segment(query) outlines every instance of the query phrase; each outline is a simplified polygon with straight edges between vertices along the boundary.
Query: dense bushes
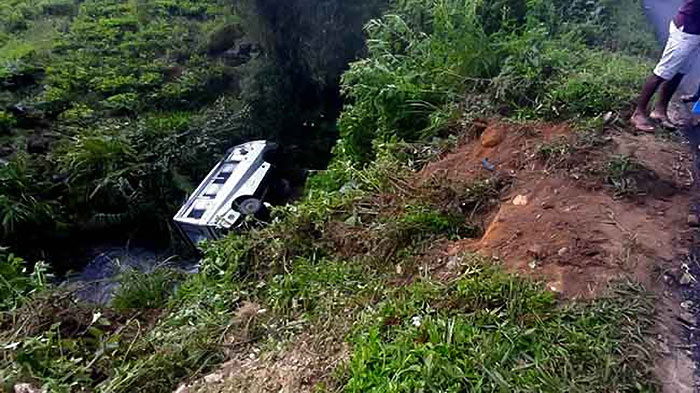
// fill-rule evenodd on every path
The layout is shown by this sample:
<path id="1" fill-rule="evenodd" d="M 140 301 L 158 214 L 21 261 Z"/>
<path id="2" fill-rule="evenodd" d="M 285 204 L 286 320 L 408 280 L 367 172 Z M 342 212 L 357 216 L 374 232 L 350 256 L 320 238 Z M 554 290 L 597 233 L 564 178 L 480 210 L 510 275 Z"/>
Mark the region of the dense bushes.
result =
<path id="1" fill-rule="evenodd" d="M 346 65 L 363 49 L 362 25 L 385 1 L 380 0 L 354 4 L 334 0 L 285 2 L 209 0 L 203 1 L 175 0 L 91 0 L 79 2 L 58 0 L 14 1 L 0 6 L 0 160 L 22 160 L 32 171 L 31 180 L 25 182 L 23 205 L 53 206 L 48 215 L 53 236 L 40 242 L 51 256 L 51 241 L 101 229 L 133 233 L 145 228 L 147 233 L 167 241 L 169 220 L 180 202 L 226 148 L 250 138 L 271 139 L 290 147 L 287 162 L 316 168 L 326 164 L 337 133 L 334 122 L 340 107 L 338 80 Z M 13 222 L 0 235 L 0 242 L 26 254 L 41 251 L 27 246 L 49 231 L 34 231 L 30 228 L 44 225 L 37 214 L 14 214 L 14 208 L 0 209 L 0 221 Z M 16 205 L 20 199 L 13 190 L 2 196 Z"/>
<path id="2" fill-rule="evenodd" d="M 12 254 L 7 254 L 5 250 L 0 248 L 0 314 L 9 310 L 13 310 L 19 307 L 25 300 L 29 298 L 37 292 L 46 287 L 49 276 L 47 266 L 43 262 L 34 264 L 33 268 L 27 265 L 24 260 Z"/>
<path id="3" fill-rule="evenodd" d="M 167 222 L 162 218 L 169 217 L 194 182 L 229 144 L 242 140 L 244 106 L 238 96 L 241 74 L 222 58 L 207 55 L 207 40 L 217 26 L 237 24 L 237 16 L 231 4 L 217 0 L 194 3 L 186 0 L 154 1 L 91 0 L 82 2 L 49 0 L 36 2 L 13 1 L 12 7 L 0 6 L 0 16 L 7 39 L 0 42 L 0 156 L 10 163 L 0 169 L 4 181 L 0 186 L 0 243 L 12 246 L 26 255 L 39 256 L 46 251 L 51 255 L 54 242 L 98 228 L 149 226 L 149 233 L 167 235 Z M 6 24 L 18 18 L 23 21 L 23 26 Z"/>
<path id="4" fill-rule="evenodd" d="M 439 2 L 427 8 L 430 14 L 426 20 L 424 14 L 411 19 L 395 14 L 370 22 L 367 29 L 369 35 L 368 46 L 369 54 L 368 58 L 352 64 L 351 68 L 343 77 L 344 92 L 350 103 L 340 117 L 341 136 L 349 154 L 365 162 L 370 158 L 371 140 L 377 138 L 386 140 L 392 137 L 413 140 L 433 135 L 442 128 L 451 116 L 451 104 L 457 102 L 467 86 L 474 86 L 479 80 L 493 76 L 496 70 L 496 51 L 478 22 L 474 7 L 458 7 L 447 2 Z M 408 3 L 405 8 L 419 8 L 414 4 Z"/>
<path id="5" fill-rule="evenodd" d="M 492 108 L 509 115 L 532 117 L 565 118 L 595 116 L 606 110 L 615 110 L 627 107 L 649 62 L 625 53 L 610 51 L 624 46 L 631 53 L 650 53 L 654 42 L 643 26 L 633 40 L 612 21 L 620 19 L 622 13 L 640 6 L 632 2 L 568 2 L 564 4 L 548 1 L 500 1 L 484 5 L 480 2 L 448 0 L 425 3 L 406 0 L 396 2 L 391 13 L 367 24 L 369 56 L 353 64 L 343 78 L 343 90 L 348 101 L 339 123 L 342 138 L 340 151 L 359 162 L 367 162 L 373 157 L 371 141 L 393 139 L 416 140 L 436 135 L 447 127 L 465 96 L 480 96 Z M 641 26 L 641 13 L 627 12 L 623 19 Z"/>

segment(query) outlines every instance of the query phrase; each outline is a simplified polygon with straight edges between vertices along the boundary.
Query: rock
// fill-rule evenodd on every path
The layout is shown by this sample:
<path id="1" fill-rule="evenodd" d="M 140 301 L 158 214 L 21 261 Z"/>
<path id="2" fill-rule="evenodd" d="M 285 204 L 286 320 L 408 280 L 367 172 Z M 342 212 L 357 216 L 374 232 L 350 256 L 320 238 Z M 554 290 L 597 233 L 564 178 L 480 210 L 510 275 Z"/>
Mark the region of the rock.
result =
<path id="1" fill-rule="evenodd" d="M 498 145 L 503 141 L 504 137 L 504 128 L 497 126 L 490 126 L 484 130 L 481 136 L 481 142 L 482 146 L 487 148 L 494 147 Z"/>
<path id="2" fill-rule="evenodd" d="M 223 381 L 223 376 L 219 373 L 214 373 L 208 375 L 204 377 L 204 381 L 209 384 L 211 384 L 218 383 Z M 254 354 L 250 354 L 253 355 L 254 357 Z"/>
<path id="3" fill-rule="evenodd" d="M 552 209 L 554 208 L 554 204 L 550 201 L 546 200 L 548 201 L 544 201 L 541 203 L 541 207 L 546 210 Z"/>
<path id="4" fill-rule="evenodd" d="M 694 302 L 689 300 L 681 303 L 680 305 L 683 309 L 688 310 L 692 309 L 694 305 Z"/>
<path id="5" fill-rule="evenodd" d="M 528 204 L 528 197 L 524 195 L 517 195 L 513 200 L 513 204 L 517 206 L 524 206 Z"/>
<path id="6" fill-rule="evenodd" d="M 697 215 L 693 214 L 689 214 L 687 218 L 687 222 L 689 226 L 694 227 L 699 227 L 700 225 L 700 219 Z"/>
<path id="7" fill-rule="evenodd" d="M 534 270 L 537 266 L 537 264 L 536 260 L 532 260 L 528 265 L 529 267 L 531 267 L 529 268 Z"/>
<path id="8" fill-rule="evenodd" d="M 691 273 L 685 272 L 681 277 L 679 281 L 680 284 L 683 285 L 687 285 L 693 282 L 695 282 L 695 277 L 690 274 Z"/>
<path id="9" fill-rule="evenodd" d="M 14 393 L 44 393 L 44 391 L 31 385 L 32 384 L 24 383 L 20 383 L 22 384 L 18 384 L 14 385 Z"/>
<path id="10" fill-rule="evenodd" d="M 603 117 L 604 124 L 608 124 L 612 122 L 610 121 L 613 120 L 613 112 L 607 112 Z"/>
<path id="11" fill-rule="evenodd" d="M 186 385 L 182 385 L 173 393 L 190 393 L 190 390 L 188 386 Z"/>
<path id="12" fill-rule="evenodd" d="M 558 251 L 558 255 L 561 257 L 565 256 L 568 252 L 569 251 L 567 247 L 563 247 Z"/>

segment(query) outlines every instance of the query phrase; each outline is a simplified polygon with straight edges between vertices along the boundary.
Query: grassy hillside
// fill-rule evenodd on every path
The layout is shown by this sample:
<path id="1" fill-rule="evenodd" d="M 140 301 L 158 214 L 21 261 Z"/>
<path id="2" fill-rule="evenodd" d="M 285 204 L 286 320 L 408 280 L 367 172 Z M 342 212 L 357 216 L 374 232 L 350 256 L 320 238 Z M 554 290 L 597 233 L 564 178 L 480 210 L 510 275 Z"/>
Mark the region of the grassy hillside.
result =
<path id="1" fill-rule="evenodd" d="M 606 137 L 600 133 L 606 112 L 624 113 L 652 62 L 647 56 L 656 50 L 638 4 L 632 1 L 501 0 L 489 3 L 467 0 L 395 0 L 384 15 L 366 24 L 367 53 L 341 77 L 345 104 L 338 123 L 340 136 L 330 168 L 310 179 L 306 196 L 297 204 L 276 209 L 271 224 L 206 245 L 200 273 L 186 278 L 163 267 L 150 275 L 129 274 L 110 308 L 74 303 L 66 288 L 50 288 L 41 263 L 30 276 L 23 261 L 10 255 L 0 283 L 2 302 L 0 374 L 7 390 L 15 382 L 29 382 L 52 391 L 166 392 L 195 381 L 227 360 L 241 362 L 278 356 L 300 343 L 338 353 L 314 366 L 303 391 L 390 392 L 437 391 L 654 391 L 657 384 L 650 371 L 653 302 L 640 284 L 620 282 L 596 299 L 561 302 L 541 281 L 504 274 L 498 261 L 464 252 L 447 262 L 431 251 L 444 242 L 478 238 L 485 230 L 482 219 L 496 205 L 509 183 L 508 177 L 489 176 L 465 183 L 439 181 L 416 186 L 417 171 L 455 145 L 456 139 L 473 140 L 478 134 L 472 125 L 487 117 L 515 123 L 532 119 L 565 122 L 583 130 L 576 144 L 542 145 L 531 158 L 537 165 L 578 152 L 600 150 Z M 4 237 L 26 240 L 38 221 L 48 231 L 70 222 L 85 225 L 170 211 L 177 196 L 216 155 L 222 141 L 251 135 L 237 117 L 257 111 L 244 92 L 259 91 L 241 83 L 242 96 L 234 94 L 244 68 L 258 66 L 254 57 L 239 66 L 219 54 L 216 37 L 235 37 L 237 22 L 250 17 L 220 2 L 100 2 L 71 3 L 64 14 L 48 17 L 21 16 L 28 26 L 5 33 L 7 46 L 32 29 L 34 19 L 56 23 L 47 33 L 61 38 L 43 49 L 17 55 L 28 65 L 47 57 L 54 59 L 31 77 L 43 81 L 8 93 L 12 101 L 25 96 L 39 122 L 51 119 L 46 131 L 62 135 L 42 154 L 18 153 L 25 132 L 22 115 L 5 113 L 6 140 L 15 152 L 11 162 L 0 169 Z M 227 391 L 247 391 L 254 385 L 244 372 L 233 372 Z M 285 45 L 275 47 L 276 58 L 313 69 L 318 62 L 300 62 Z M 291 30 L 274 29 L 266 34 L 247 32 L 261 43 Z M 292 31 L 322 40 L 324 28 Z M 306 1 L 299 4 L 320 11 L 331 3 Z M 273 3 L 260 1 L 252 9 L 262 15 Z M 107 61 L 113 52 L 134 61 Z M 207 392 L 214 388 L 194 383 L 191 390 Z M 283 6 L 276 15 L 294 14 Z M 274 361 L 261 369 L 276 370 Z M 450 274 L 439 274 L 446 264 Z"/>
<path id="2" fill-rule="evenodd" d="M 288 148 L 289 162 L 313 168 L 324 165 L 337 132 L 333 123 L 339 109 L 338 77 L 349 61 L 362 49 L 362 24 L 381 2 L 368 1 L 360 6 L 340 5 L 317 9 L 301 0 L 285 5 L 258 0 L 245 1 L 131 0 L 43 1 L 10 1 L 0 5 L 0 157 L 6 165 L 0 166 L 0 242 L 27 256 L 58 261 L 71 257 L 61 253 L 63 241 L 135 238 L 169 240 L 168 220 L 181 202 L 228 147 L 253 138 L 276 140 Z M 297 10 L 295 15 L 284 8 L 291 4 Z"/>

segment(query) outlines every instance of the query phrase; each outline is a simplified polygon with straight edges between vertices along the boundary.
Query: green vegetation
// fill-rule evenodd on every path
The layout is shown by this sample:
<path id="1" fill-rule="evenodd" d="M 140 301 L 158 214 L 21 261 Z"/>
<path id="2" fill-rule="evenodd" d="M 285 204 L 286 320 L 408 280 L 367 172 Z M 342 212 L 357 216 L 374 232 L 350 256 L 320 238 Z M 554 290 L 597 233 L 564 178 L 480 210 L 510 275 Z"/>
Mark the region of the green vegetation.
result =
<path id="1" fill-rule="evenodd" d="M 641 191 L 638 187 L 637 180 L 637 175 L 646 169 L 632 156 L 618 156 L 613 157 L 607 164 L 606 171 L 606 181 L 612 188 L 616 197 L 634 196 Z"/>
<path id="2" fill-rule="evenodd" d="M 167 268 L 159 267 L 147 273 L 143 273 L 136 271 L 127 271 L 120 279 L 120 286 L 113 298 L 111 305 L 114 309 L 120 311 L 138 309 L 157 309 L 166 306 L 169 299 L 175 289 L 175 284 L 183 280 L 183 274 L 175 270 Z"/>
<path id="3" fill-rule="evenodd" d="M 297 146 L 286 151 L 287 162 L 302 166 L 325 166 L 336 133 L 334 124 L 340 104 L 337 80 L 347 64 L 363 47 L 362 25 L 384 3 L 378 0 L 355 6 L 332 0 L 327 7 L 316 7 L 315 1 L 270 2 L 263 0 L 233 2 L 226 0 L 162 0 L 12 1 L 0 6 L 0 159 L 11 162 L 0 169 L 0 207 L 0 243 L 30 258 L 49 257 L 52 263 L 72 256 L 62 254 L 62 239 L 109 237 L 122 231 L 161 242 L 171 239 L 168 221 L 174 210 L 226 149 L 239 142 L 259 138 Z M 43 244 L 43 254 L 33 245 Z"/>
<path id="4" fill-rule="evenodd" d="M 475 238 L 483 232 L 482 219 L 497 203 L 508 180 L 493 176 L 464 184 L 434 179 L 418 186 L 408 178 L 454 143 L 449 134 L 471 119 L 483 116 L 592 122 L 605 112 L 625 110 L 649 64 L 652 39 L 640 35 L 643 17 L 635 1 L 500 0 L 488 3 L 469 0 L 394 0 L 385 15 L 366 24 L 367 52 L 341 78 L 346 102 L 337 126 L 341 137 L 328 170 L 311 177 L 301 202 L 274 209 L 272 223 L 206 245 L 199 273 L 186 277 L 170 269 L 157 269 L 151 274 L 127 273 L 111 306 L 76 304 L 67 289 L 47 285 L 45 264 L 30 269 L 21 259 L 3 254 L 0 272 L 0 390 L 25 381 L 55 392 L 171 392 L 181 382 L 196 379 L 234 355 L 249 355 L 253 345 L 271 351 L 302 336 L 320 343 L 350 341 L 350 359 L 320 381 L 319 389 L 351 392 L 474 391 L 655 391 L 656 383 L 649 371 L 652 299 L 636 284 L 619 283 L 600 299 L 562 304 L 541 283 L 503 273 L 495 262 L 465 252 L 435 267 L 434 246 L 446 241 Z M 0 242 L 26 252 L 49 237 L 60 242 L 91 232 L 146 229 L 152 233 L 167 233 L 167 220 L 183 197 L 228 145 L 247 138 L 263 137 L 301 146 L 306 163 L 327 158 L 335 136 L 340 74 L 362 48 L 361 26 L 386 3 L 297 0 L 291 1 L 85 0 L 13 0 L 0 6 L 0 85 L 0 143 L 11 150 L 0 167 Z M 570 144 L 557 142 L 538 148 L 538 157 L 550 167 L 562 166 L 569 152 L 597 146 L 601 136 L 589 132 Z M 609 182 L 625 176 L 630 166 L 611 162 Z"/>
<path id="5" fill-rule="evenodd" d="M 353 64 L 343 78 L 343 91 L 349 100 L 339 122 L 342 139 L 340 153 L 364 163 L 374 158 L 371 140 L 387 141 L 396 138 L 411 141 L 442 135 L 458 117 L 475 117 L 492 114 L 496 108 L 518 118 L 568 119 L 595 116 L 607 111 L 627 108 L 638 87 L 639 79 L 649 68 L 649 61 L 632 55 L 641 52 L 623 43 L 628 38 L 605 34 L 614 23 L 609 18 L 622 13 L 643 25 L 643 15 L 627 12 L 640 6 L 634 2 L 577 2 L 559 7 L 552 2 L 512 2 L 520 5 L 506 7 L 504 12 L 522 10 L 524 15 L 503 19 L 504 29 L 490 33 L 483 29 L 477 3 L 444 1 L 428 3 L 401 1 L 395 6 L 394 12 L 367 25 L 369 57 Z M 631 53 L 604 51 L 597 45 L 631 48 Z M 639 42 L 654 42 L 650 35 L 638 37 Z M 591 37 L 592 31 L 598 31 L 600 35 Z M 487 26 L 495 22 L 486 20 Z"/>
<path id="6" fill-rule="evenodd" d="M 619 323 L 631 318 L 648 330 L 653 324 L 652 313 L 653 303 L 635 287 L 621 287 L 606 298 L 591 303 L 559 308 L 551 295 L 532 283 L 503 274 L 492 267 L 470 262 L 461 277 L 447 284 L 426 280 L 398 289 L 384 302 L 377 306 L 378 311 L 364 317 L 364 323 L 353 337 L 354 351 L 349 367 L 345 391 L 352 392 L 457 392 L 474 389 L 487 392 L 514 391 L 581 391 L 598 392 L 619 391 L 651 391 L 655 387 L 649 381 L 648 356 L 632 349 L 634 345 L 645 343 L 646 337 L 637 333 L 638 324 Z M 631 358 L 626 359 L 612 354 L 619 350 Z"/>
<path id="7" fill-rule="evenodd" d="M 452 278 L 447 281 L 432 275 L 421 258 L 426 249 L 442 240 L 478 236 L 478 214 L 486 214 L 502 183 L 492 178 L 468 184 L 432 182 L 415 189 L 404 180 L 413 172 L 399 161 L 413 155 L 410 146 L 387 145 L 380 158 L 359 173 L 350 166 L 343 175 L 355 178 L 355 187 L 348 192 L 315 190 L 298 204 L 276 210 L 273 224 L 207 246 L 200 273 L 185 280 L 164 305 L 165 294 L 174 288 L 171 274 L 163 270 L 150 277 L 129 273 L 112 309 L 66 304 L 65 297 L 35 296 L 27 305 L 7 314 L 6 322 L 15 327 L 0 336 L 0 344 L 13 347 L 0 367 L 5 382 L 32 381 L 60 392 L 76 385 L 103 392 L 170 391 L 182 380 L 206 372 L 226 358 L 227 349 L 245 351 L 253 343 L 275 347 L 309 331 L 318 343 L 348 338 L 353 344 L 352 358 L 324 383 L 327 388 L 348 391 L 460 390 L 479 387 L 486 391 L 512 389 L 553 391 L 590 388 L 601 392 L 613 386 L 623 390 L 652 390 L 655 384 L 646 367 L 652 353 L 646 340 L 651 331 L 651 300 L 642 289 L 624 284 L 600 300 L 562 305 L 540 284 L 500 272 L 496 262 L 467 254 L 455 257 Z M 395 205 L 384 204 L 382 195 L 395 195 Z M 471 223 L 456 213 L 461 209 L 470 213 Z M 47 314 L 46 310 L 65 309 L 64 314 Z M 148 317 L 150 311 L 160 313 L 157 321 Z M 415 277 L 404 285 L 396 285 L 409 277 Z"/>
<path id="8" fill-rule="evenodd" d="M 17 309 L 20 305 L 34 294 L 41 291 L 46 288 L 50 277 L 47 266 L 43 263 L 36 263 L 30 271 L 24 260 L 12 254 L 6 254 L 4 249 L 0 249 L 0 312 Z"/>

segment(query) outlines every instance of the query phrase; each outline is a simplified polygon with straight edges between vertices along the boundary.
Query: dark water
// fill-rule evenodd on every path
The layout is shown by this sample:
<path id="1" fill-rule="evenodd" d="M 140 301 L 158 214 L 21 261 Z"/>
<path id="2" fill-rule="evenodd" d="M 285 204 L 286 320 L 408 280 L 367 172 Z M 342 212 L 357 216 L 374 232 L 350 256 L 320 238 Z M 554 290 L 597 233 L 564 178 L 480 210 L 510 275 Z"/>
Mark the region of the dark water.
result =
<path id="1" fill-rule="evenodd" d="M 78 273 L 69 275 L 63 285 L 72 289 L 80 300 L 91 303 L 105 305 L 109 303 L 119 286 L 119 277 L 131 270 L 148 273 L 157 268 L 164 267 L 172 268 L 191 273 L 196 273 L 198 269 L 198 260 L 194 258 L 184 259 L 158 250 L 143 248 L 105 246 L 103 247 L 96 247 L 88 253 L 89 263 Z"/>

